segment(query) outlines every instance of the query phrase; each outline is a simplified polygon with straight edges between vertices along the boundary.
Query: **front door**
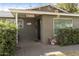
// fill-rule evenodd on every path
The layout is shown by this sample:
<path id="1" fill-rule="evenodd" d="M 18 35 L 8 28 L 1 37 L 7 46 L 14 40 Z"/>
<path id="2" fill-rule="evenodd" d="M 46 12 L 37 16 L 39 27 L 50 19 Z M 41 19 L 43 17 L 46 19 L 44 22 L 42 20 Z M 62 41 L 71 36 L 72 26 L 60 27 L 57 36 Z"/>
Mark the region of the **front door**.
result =
<path id="1" fill-rule="evenodd" d="M 24 19 L 24 26 L 22 30 L 21 28 L 20 35 L 20 39 L 23 40 L 37 40 L 37 21 L 36 20 L 32 18 L 27 18 L 29 19 Z"/>

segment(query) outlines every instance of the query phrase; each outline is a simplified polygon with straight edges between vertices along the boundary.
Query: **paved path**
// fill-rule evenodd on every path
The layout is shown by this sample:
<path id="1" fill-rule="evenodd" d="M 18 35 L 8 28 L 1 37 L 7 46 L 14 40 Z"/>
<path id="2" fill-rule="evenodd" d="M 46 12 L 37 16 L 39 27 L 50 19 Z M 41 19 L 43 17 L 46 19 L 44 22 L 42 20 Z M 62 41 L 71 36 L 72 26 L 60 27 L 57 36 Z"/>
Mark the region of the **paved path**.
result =
<path id="1" fill-rule="evenodd" d="M 79 52 L 79 45 L 66 46 L 62 47 L 58 46 L 52 46 L 43 44 L 39 42 L 36 42 L 28 40 L 23 40 L 25 41 L 22 40 L 19 45 L 19 47 L 16 51 L 16 55 L 19 56 L 38 56 L 46 54 L 45 53 L 57 51 L 62 51 L 60 52 L 65 51 L 74 50 L 78 50 Z"/>

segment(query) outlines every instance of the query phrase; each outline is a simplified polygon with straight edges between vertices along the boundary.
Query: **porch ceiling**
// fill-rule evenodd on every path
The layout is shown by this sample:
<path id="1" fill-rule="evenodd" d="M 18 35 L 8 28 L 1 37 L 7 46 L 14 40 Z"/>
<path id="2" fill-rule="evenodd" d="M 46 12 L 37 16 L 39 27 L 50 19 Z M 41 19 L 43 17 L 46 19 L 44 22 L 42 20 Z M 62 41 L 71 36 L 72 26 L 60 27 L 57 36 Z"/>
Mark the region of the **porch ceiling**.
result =
<path id="1" fill-rule="evenodd" d="M 18 13 L 18 17 L 25 18 L 34 18 L 40 15 L 32 14 L 22 13 Z"/>
<path id="2" fill-rule="evenodd" d="M 18 16 L 19 17 L 25 18 L 26 16 L 27 15 L 23 13 L 19 13 Z"/>

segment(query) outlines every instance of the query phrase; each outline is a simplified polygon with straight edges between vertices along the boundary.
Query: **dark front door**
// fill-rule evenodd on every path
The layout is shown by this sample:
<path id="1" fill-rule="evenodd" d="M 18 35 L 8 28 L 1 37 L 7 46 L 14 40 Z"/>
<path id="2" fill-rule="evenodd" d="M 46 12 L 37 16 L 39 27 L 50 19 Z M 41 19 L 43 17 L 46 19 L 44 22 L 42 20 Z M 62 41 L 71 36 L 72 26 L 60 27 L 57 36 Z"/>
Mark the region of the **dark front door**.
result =
<path id="1" fill-rule="evenodd" d="M 40 37 L 40 19 L 38 19 L 37 22 L 37 36 L 38 40 L 42 39 Z"/>

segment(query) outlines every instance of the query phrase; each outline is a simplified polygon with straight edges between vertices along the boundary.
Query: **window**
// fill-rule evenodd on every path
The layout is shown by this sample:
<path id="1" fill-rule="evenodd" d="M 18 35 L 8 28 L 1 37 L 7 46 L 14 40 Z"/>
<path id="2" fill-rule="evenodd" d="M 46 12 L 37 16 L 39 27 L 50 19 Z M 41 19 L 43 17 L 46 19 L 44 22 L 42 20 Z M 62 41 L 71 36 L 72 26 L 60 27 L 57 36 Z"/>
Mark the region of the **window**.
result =
<path id="1" fill-rule="evenodd" d="M 23 19 L 19 19 L 18 24 L 19 29 L 23 29 L 24 25 L 24 20 Z"/>
<path id="2" fill-rule="evenodd" d="M 58 30 L 59 29 L 68 28 L 69 27 L 73 27 L 73 23 L 71 19 L 54 19 L 54 25 L 53 23 L 54 27 L 53 25 L 54 31 L 54 35 L 56 35 Z"/>

